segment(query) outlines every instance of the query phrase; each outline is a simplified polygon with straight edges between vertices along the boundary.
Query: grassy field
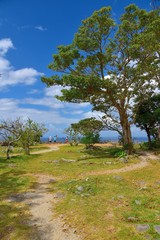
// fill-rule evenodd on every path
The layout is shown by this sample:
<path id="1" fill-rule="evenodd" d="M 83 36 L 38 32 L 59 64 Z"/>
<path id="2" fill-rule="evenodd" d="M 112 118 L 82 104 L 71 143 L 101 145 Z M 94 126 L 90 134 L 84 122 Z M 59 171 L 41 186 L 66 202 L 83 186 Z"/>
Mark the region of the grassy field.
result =
<path id="1" fill-rule="evenodd" d="M 109 169 L 119 169 L 141 161 L 136 154 L 128 159 L 128 163 L 124 163 L 116 157 L 122 151 L 113 147 L 108 148 L 104 147 L 96 150 L 88 151 L 84 150 L 84 146 L 73 147 L 66 145 L 62 145 L 59 150 L 46 153 L 33 154 L 29 156 L 22 155 L 16 155 L 6 161 L 5 157 L 4 149 L 0 149 L 0 239 L 22 240 L 37 239 L 32 236 L 36 235 L 36 230 L 28 224 L 30 216 L 29 210 L 29 206 L 24 205 L 21 201 L 14 203 L 9 200 L 15 195 L 28 191 L 36 186 L 36 174 L 52 175 L 57 181 L 51 184 L 50 191 L 54 193 L 59 192 L 63 193 L 64 197 L 57 202 L 56 209 L 57 215 L 63 215 L 64 221 L 73 227 L 76 227 L 78 234 L 82 235 L 84 240 L 102 240 L 113 239 L 122 240 L 131 239 L 135 240 L 152 239 L 160 239 L 160 235 L 156 232 L 155 226 L 160 224 L 160 160 L 150 160 L 148 166 L 142 169 L 129 172 L 114 174 L 86 176 L 91 172 L 101 171 Z M 35 147 L 32 151 L 42 150 L 47 149 L 46 145 L 40 145 Z M 138 231 L 138 226 L 144 224 L 147 226 L 147 230 L 143 232 Z"/>

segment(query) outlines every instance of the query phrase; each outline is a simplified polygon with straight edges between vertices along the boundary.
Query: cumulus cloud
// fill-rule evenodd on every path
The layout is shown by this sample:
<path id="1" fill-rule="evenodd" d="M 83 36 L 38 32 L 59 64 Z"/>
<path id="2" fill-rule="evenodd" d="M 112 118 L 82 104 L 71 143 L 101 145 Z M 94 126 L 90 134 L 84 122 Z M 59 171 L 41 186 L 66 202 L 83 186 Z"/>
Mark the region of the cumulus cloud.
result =
<path id="1" fill-rule="evenodd" d="M 64 88 L 60 86 L 52 86 L 50 87 L 45 89 L 45 95 L 48 96 L 52 97 L 56 95 L 61 96 L 62 95 L 61 90 L 64 89 L 69 89 L 69 86 L 68 88 L 66 87 Z"/>
<path id="2" fill-rule="evenodd" d="M 70 125 L 73 122 L 77 122 L 79 119 L 71 117 L 66 118 L 66 116 L 60 114 L 60 112 L 55 109 L 44 110 L 41 110 L 27 106 L 23 107 L 22 108 L 21 103 L 24 104 L 24 100 L 19 100 L 8 98 L 2 98 L 4 99 L 0 99 L 0 119 L 3 119 L 5 115 L 5 119 L 11 119 L 9 118 L 16 119 L 17 117 L 21 117 L 23 119 L 27 119 L 28 117 L 32 119 L 37 122 L 41 123 L 45 123 L 47 125 L 51 124 L 58 125 L 64 129 L 65 127 Z M 30 99 L 31 103 L 34 103 L 31 101 Z M 29 103 L 29 98 L 28 101 Z M 14 112 L 13 110 L 14 108 Z"/>
<path id="3" fill-rule="evenodd" d="M 0 42 L 0 56 L 2 56 L 6 54 L 9 48 L 14 48 L 13 44 L 11 40 L 12 39 L 7 38 L 5 39 L 1 39 Z"/>
<path id="4" fill-rule="evenodd" d="M 1 39 L 0 42 L 0 90 L 4 90 L 3 89 L 13 85 L 20 84 L 31 85 L 35 83 L 37 79 L 37 77 L 42 75 L 42 73 L 41 73 L 36 70 L 32 68 L 24 68 L 16 70 L 14 68 L 6 58 L 6 53 L 7 53 L 9 49 L 14 48 L 13 44 L 11 40 L 12 39 Z"/>

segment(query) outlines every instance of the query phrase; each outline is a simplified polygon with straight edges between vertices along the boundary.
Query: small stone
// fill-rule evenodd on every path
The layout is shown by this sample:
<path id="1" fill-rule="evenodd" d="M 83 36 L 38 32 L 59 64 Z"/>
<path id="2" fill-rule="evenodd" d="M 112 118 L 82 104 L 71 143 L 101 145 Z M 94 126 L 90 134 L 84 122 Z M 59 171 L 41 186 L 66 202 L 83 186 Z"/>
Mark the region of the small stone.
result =
<path id="1" fill-rule="evenodd" d="M 128 163 L 128 160 L 125 158 L 119 158 L 119 161 L 124 163 Z"/>
<path id="2" fill-rule="evenodd" d="M 141 201 L 139 200 L 135 200 L 135 204 L 137 205 L 141 205 Z"/>
<path id="3" fill-rule="evenodd" d="M 52 163 L 54 161 L 50 160 L 44 160 L 41 162 L 48 163 Z"/>
<path id="4" fill-rule="evenodd" d="M 134 222 L 138 219 L 137 218 L 130 216 L 129 218 L 128 216 L 128 221 L 133 222 Z"/>
<path id="5" fill-rule="evenodd" d="M 160 183 L 160 181 L 156 181 L 155 183 L 159 185 Z"/>
<path id="6" fill-rule="evenodd" d="M 137 181 L 137 184 L 142 188 L 146 187 L 146 182 L 144 181 Z"/>
<path id="7" fill-rule="evenodd" d="M 53 163 L 59 163 L 59 160 L 54 160 Z"/>
<path id="8" fill-rule="evenodd" d="M 79 192 L 83 192 L 84 190 L 85 189 L 81 186 L 78 186 L 77 189 Z"/>
<path id="9" fill-rule="evenodd" d="M 61 199 L 65 197 L 65 194 L 60 192 L 58 192 L 55 194 L 55 198 Z"/>
<path id="10" fill-rule="evenodd" d="M 119 176 L 114 176 L 113 178 L 117 180 L 118 181 L 122 181 L 123 179 L 123 177 Z"/>
<path id="11" fill-rule="evenodd" d="M 154 228 L 157 233 L 160 234 L 160 225 L 155 225 Z"/>
<path id="12" fill-rule="evenodd" d="M 149 225 L 147 224 L 138 224 L 140 225 L 136 225 L 136 230 L 139 232 L 144 232 L 148 230 L 149 229 Z"/>
<path id="13" fill-rule="evenodd" d="M 118 200 L 119 199 L 123 199 L 125 197 L 122 195 L 117 195 Z"/>
<path id="14" fill-rule="evenodd" d="M 49 183 L 53 183 L 58 182 L 54 179 L 50 179 Z"/>
<path id="15" fill-rule="evenodd" d="M 8 163 L 8 167 L 14 168 L 18 166 L 15 164 L 11 164 L 13 163 L 9 164 Z"/>
<path id="16" fill-rule="evenodd" d="M 147 240 L 152 240 L 152 237 L 150 235 L 146 235 L 145 238 Z"/>

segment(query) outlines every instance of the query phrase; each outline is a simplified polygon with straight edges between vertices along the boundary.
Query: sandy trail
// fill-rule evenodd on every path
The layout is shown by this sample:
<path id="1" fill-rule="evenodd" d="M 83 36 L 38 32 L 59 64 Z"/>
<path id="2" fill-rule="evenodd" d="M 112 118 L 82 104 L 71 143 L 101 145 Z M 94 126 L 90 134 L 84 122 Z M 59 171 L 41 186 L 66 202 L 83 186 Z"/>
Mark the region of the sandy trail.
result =
<path id="1" fill-rule="evenodd" d="M 38 154 L 45 153 L 53 151 L 55 151 L 59 150 L 58 144 L 57 146 L 49 146 L 49 149 L 39 150 L 40 151 L 31 152 L 31 154 Z"/>
<path id="2" fill-rule="evenodd" d="M 62 221 L 63 220 L 59 217 L 54 217 L 54 211 L 53 207 L 57 201 L 55 198 L 54 194 L 48 193 L 49 183 L 55 181 L 52 176 L 44 175 L 34 175 L 32 176 L 36 176 L 38 181 L 37 188 L 33 191 L 23 194 L 24 202 L 25 204 L 29 205 L 31 216 L 32 214 L 30 225 L 35 227 L 36 225 L 38 237 L 37 235 L 37 240 L 77 240 L 81 239 L 76 233 L 75 229 L 68 228 Z"/>
<path id="3" fill-rule="evenodd" d="M 97 176 L 99 175 L 114 174 L 128 172 L 141 169 L 148 166 L 149 164 L 149 162 L 145 161 L 141 161 L 141 162 L 127 166 L 124 167 L 119 169 L 104 170 L 98 171 L 93 171 L 88 173 L 82 174 L 82 177 L 91 176 Z"/>

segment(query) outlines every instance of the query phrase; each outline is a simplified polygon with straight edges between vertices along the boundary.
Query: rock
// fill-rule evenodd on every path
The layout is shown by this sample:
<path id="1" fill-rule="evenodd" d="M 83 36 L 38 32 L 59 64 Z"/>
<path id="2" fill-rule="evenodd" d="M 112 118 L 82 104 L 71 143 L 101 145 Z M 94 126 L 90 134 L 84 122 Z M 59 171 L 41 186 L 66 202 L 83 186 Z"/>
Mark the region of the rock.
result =
<path id="1" fill-rule="evenodd" d="M 160 181 L 157 181 L 154 183 L 159 185 L 160 183 Z"/>
<path id="2" fill-rule="evenodd" d="M 160 234 L 160 225 L 155 225 L 154 228 L 157 233 Z"/>
<path id="3" fill-rule="evenodd" d="M 128 163 L 128 162 L 127 158 L 125 158 L 121 157 L 120 159 L 119 157 L 119 161 L 124 163 Z"/>
<path id="4" fill-rule="evenodd" d="M 18 166 L 15 164 L 11 164 L 13 163 L 9 164 L 8 163 L 8 167 L 14 168 Z"/>
<path id="5" fill-rule="evenodd" d="M 146 235 L 145 238 L 147 240 L 152 240 L 152 237 L 150 235 Z"/>
<path id="6" fill-rule="evenodd" d="M 144 181 L 137 181 L 137 184 L 142 188 L 146 187 L 146 182 Z"/>
<path id="7" fill-rule="evenodd" d="M 139 200 L 135 200 L 135 204 L 137 205 L 141 205 L 141 201 Z"/>
<path id="8" fill-rule="evenodd" d="M 62 158 L 62 161 L 70 163 L 71 162 L 76 162 L 76 160 L 68 159 Z"/>
<path id="9" fill-rule="evenodd" d="M 54 179 L 50 179 L 49 182 L 49 183 L 53 183 L 58 182 Z"/>
<path id="10" fill-rule="evenodd" d="M 125 197 L 122 195 L 117 195 L 118 200 L 119 199 L 123 199 Z"/>
<path id="11" fill-rule="evenodd" d="M 81 186 L 78 186 L 77 189 L 79 192 L 83 192 L 84 190 L 85 189 Z"/>
<path id="12" fill-rule="evenodd" d="M 59 160 L 54 160 L 53 163 L 59 163 Z"/>
<path id="13" fill-rule="evenodd" d="M 119 176 L 113 176 L 114 179 L 118 181 L 122 181 L 123 179 L 123 177 Z"/>
<path id="14" fill-rule="evenodd" d="M 147 224 L 139 224 L 137 225 L 136 226 L 136 230 L 139 232 L 144 232 L 148 230 L 149 229 L 149 225 Z"/>
<path id="15" fill-rule="evenodd" d="M 54 197 L 60 199 L 64 198 L 65 196 L 65 194 L 60 192 L 57 192 Z"/>
<path id="16" fill-rule="evenodd" d="M 131 216 L 129 217 L 128 218 L 129 223 L 130 222 L 134 222 L 137 221 L 137 218 Z"/>

